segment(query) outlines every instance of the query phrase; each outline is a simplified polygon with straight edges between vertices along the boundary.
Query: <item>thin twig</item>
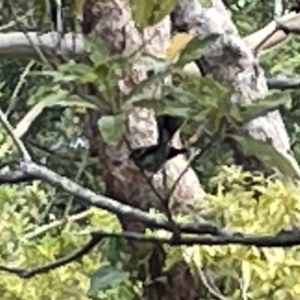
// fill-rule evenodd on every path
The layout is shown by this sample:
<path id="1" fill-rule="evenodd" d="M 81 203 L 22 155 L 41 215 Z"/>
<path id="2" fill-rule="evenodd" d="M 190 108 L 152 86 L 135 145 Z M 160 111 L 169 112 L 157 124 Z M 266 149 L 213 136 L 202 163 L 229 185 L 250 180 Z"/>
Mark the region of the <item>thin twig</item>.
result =
<path id="1" fill-rule="evenodd" d="M 157 197 L 159 202 L 161 203 L 161 207 L 166 216 L 168 221 L 169 221 L 170 226 L 172 226 L 173 230 L 174 238 L 178 238 L 180 235 L 180 231 L 176 225 L 176 223 L 173 218 L 172 214 L 169 208 L 167 198 L 163 197 L 157 190 L 152 182 L 153 174 L 150 175 L 152 176 L 148 176 L 143 168 L 137 164 L 136 164 L 141 174 L 150 188 Z M 131 151 L 133 150 L 131 147 L 130 143 L 125 137 L 124 140 L 130 152 Z M 162 171 L 163 172 L 162 177 L 163 175 L 163 186 L 164 184 L 164 178 L 165 180 L 164 173 L 164 167 Z"/>
<path id="2" fill-rule="evenodd" d="M 62 219 L 56 220 L 48 224 L 47 224 L 40 226 L 32 231 L 25 234 L 22 238 L 27 239 L 32 239 L 37 237 L 41 235 L 50 230 L 71 222 L 75 222 L 82 219 L 87 217 L 92 214 L 92 210 L 88 210 L 83 212 L 66 217 L 65 217 Z"/>
<path id="3" fill-rule="evenodd" d="M 32 41 L 27 31 L 23 29 L 16 14 L 15 13 L 14 9 L 12 6 L 8 5 L 9 10 L 14 20 L 17 27 L 23 32 L 27 39 L 30 44 L 36 52 L 43 63 L 47 66 L 51 67 L 51 66 L 45 55 L 43 53 L 39 46 L 37 45 L 33 42 Z"/>
<path id="4" fill-rule="evenodd" d="M 14 130 L 7 119 L 7 118 L 1 109 L 0 110 L 0 121 L 4 128 L 12 139 L 19 151 L 22 156 L 24 161 L 27 162 L 31 161 L 32 160 L 31 157 L 23 143 L 14 133 Z"/>
<path id="5" fill-rule="evenodd" d="M 200 278 L 204 286 L 206 287 L 210 294 L 217 298 L 217 299 L 222 300 L 227 300 L 227 298 L 223 296 L 220 292 L 216 290 L 212 287 L 207 279 L 205 274 L 201 267 L 197 266 L 195 267 L 197 267 Z"/>
<path id="6" fill-rule="evenodd" d="M 10 101 L 9 106 L 5 113 L 6 116 L 8 117 L 12 111 L 15 107 L 17 102 L 17 96 L 20 91 L 22 87 L 25 82 L 25 79 L 29 72 L 31 68 L 36 62 L 33 60 L 31 60 L 27 65 L 23 72 L 22 73 L 16 86 L 12 94 Z"/>

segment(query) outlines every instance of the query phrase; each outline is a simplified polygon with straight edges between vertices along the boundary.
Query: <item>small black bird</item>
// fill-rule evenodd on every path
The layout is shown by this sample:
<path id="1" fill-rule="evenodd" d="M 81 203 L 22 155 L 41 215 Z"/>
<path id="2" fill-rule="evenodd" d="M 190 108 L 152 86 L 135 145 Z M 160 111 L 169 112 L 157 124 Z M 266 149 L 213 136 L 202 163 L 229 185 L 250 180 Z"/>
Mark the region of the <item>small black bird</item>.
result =
<path id="1" fill-rule="evenodd" d="M 154 172 L 155 173 L 160 170 L 165 163 L 169 160 L 175 157 L 180 154 L 186 154 L 187 150 L 185 147 L 181 148 L 176 148 L 170 145 L 170 141 L 171 141 L 175 133 L 182 125 L 184 120 L 180 117 L 176 117 L 168 115 L 161 115 L 156 118 L 158 129 L 158 144 L 153 146 L 147 147 L 143 147 L 136 149 L 132 150 L 130 157 L 141 169 Z"/>

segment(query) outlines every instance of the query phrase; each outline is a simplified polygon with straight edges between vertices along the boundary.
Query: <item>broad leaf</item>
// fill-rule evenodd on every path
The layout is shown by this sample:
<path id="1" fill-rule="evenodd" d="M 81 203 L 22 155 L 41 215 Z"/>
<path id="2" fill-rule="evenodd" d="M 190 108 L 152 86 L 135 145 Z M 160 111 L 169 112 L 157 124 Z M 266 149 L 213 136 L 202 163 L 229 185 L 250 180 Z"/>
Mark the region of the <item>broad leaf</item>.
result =
<path id="1" fill-rule="evenodd" d="M 153 11 L 153 7 L 154 5 L 153 0 L 131 0 L 129 1 L 132 13 L 133 20 L 134 20 L 136 25 L 139 30 L 142 30 L 148 26 L 149 26 L 149 22 Z"/>
<path id="2" fill-rule="evenodd" d="M 149 25 L 154 25 L 163 19 L 165 16 L 170 14 L 174 9 L 178 1 L 176 0 L 163 0 L 165 1 L 157 0 L 153 0 L 154 4 L 153 14 L 152 14 Z"/>
<path id="3" fill-rule="evenodd" d="M 291 178 L 299 177 L 299 173 L 290 161 L 275 149 L 270 143 L 263 141 L 255 139 L 249 136 L 232 135 L 227 136 L 230 137 L 241 145 L 243 150 L 245 154 L 251 156 L 255 156 L 269 167 L 278 169 L 282 174 Z"/>
<path id="4" fill-rule="evenodd" d="M 160 114 L 164 114 L 174 116 L 186 118 L 191 114 L 191 109 L 189 107 L 175 106 L 167 106 L 166 108 L 162 110 Z"/>
<path id="5" fill-rule="evenodd" d="M 92 72 L 92 68 L 88 65 L 82 63 L 74 62 L 76 61 L 71 61 L 69 62 L 58 66 L 58 71 L 61 72 L 65 73 L 70 74 L 81 76 L 88 72 Z"/>
<path id="6" fill-rule="evenodd" d="M 155 25 L 157 23 L 164 17 L 169 14 L 174 8 L 177 3 L 177 0 L 163 0 L 165 1 L 157 0 L 129 0 L 132 12 L 133 18 L 138 29 L 141 30 L 149 26 Z"/>
<path id="7" fill-rule="evenodd" d="M 246 124 L 252 120 L 265 115 L 269 112 L 276 110 L 281 106 L 286 105 L 291 101 L 289 95 L 284 94 L 275 95 L 277 96 L 274 100 L 274 95 L 265 99 L 259 101 L 253 102 L 249 105 L 245 106 L 239 105 L 234 105 L 232 108 L 231 115 L 236 122 L 240 125 Z"/>
<path id="8" fill-rule="evenodd" d="M 59 99 L 55 97 L 49 97 L 44 99 L 45 106 L 50 107 L 56 106 L 71 107 L 77 107 L 84 108 L 97 109 L 97 106 L 90 102 L 74 95 L 69 95 L 71 96 L 67 96 L 67 98 L 63 99 Z"/>
<path id="9" fill-rule="evenodd" d="M 89 52 L 89 57 L 93 63 L 95 65 L 99 65 L 97 64 L 104 63 L 109 58 L 106 46 L 105 45 L 99 38 L 100 37 L 91 36 L 87 39 L 86 44 L 86 49 L 88 54 Z"/>
<path id="10" fill-rule="evenodd" d="M 66 107 L 72 107 L 76 106 L 78 107 L 96 109 L 97 105 L 95 104 L 94 99 L 83 99 L 80 97 L 71 94 L 66 90 L 61 89 L 59 85 L 47 87 L 42 85 L 33 96 L 28 99 L 29 104 L 35 103 L 41 99 L 45 107 L 61 106 Z"/>
<path id="11" fill-rule="evenodd" d="M 90 276 L 89 285 L 88 295 L 96 300 L 99 293 L 100 292 L 106 289 L 114 287 L 118 285 L 123 281 L 128 278 L 128 273 L 114 267 L 107 265 L 103 265 L 105 266 L 102 266 Z"/>
<path id="12" fill-rule="evenodd" d="M 206 47 L 217 39 L 220 35 L 216 34 L 212 34 L 204 38 L 203 39 L 198 36 L 197 36 L 190 40 L 181 52 L 177 61 L 175 65 L 178 67 L 182 67 L 189 63 L 194 61 L 200 58 L 202 55 Z"/>
<path id="13" fill-rule="evenodd" d="M 107 144 L 114 146 L 116 146 L 116 145 L 124 132 L 124 125 L 123 120 L 124 122 L 124 116 L 122 115 L 113 116 L 111 115 L 104 115 L 98 120 L 98 124 L 100 132 L 102 136 L 102 137 Z"/>
<path id="14" fill-rule="evenodd" d="M 31 75 L 48 76 L 53 78 L 54 82 L 71 82 L 77 80 L 78 80 L 78 76 L 74 74 L 65 74 L 65 73 L 53 70 L 44 70 L 42 71 L 35 71 L 31 72 Z"/>
<path id="15" fill-rule="evenodd" d="M 155 73 L 155 72 L 137 84 L 136 85 L 125 98 L 125 102 L 130 102 L 132 103 L 136 101 L 135 99 L 141 99 L 139 95 L 143 95 L 144 99 L 146 94 L 149 98 L 149 88 L 158 82 L 162 82 L 166 75 L 168 71 L 169 64 L 168 62 L 165 66 L 164 70 L 161 72 Z"/>
<path id="16" fill-rule="evenodd" d="M 163 111 L 165 106 L 165 104 L 163 100 L 162 99 L 158 99 L 152 98 L 154 99 L 140 99 L 139 101 L 135 101 L 133 104 L 134 107 L 140 107 L 152 109 L 157 113 L 159 113 Z"/>

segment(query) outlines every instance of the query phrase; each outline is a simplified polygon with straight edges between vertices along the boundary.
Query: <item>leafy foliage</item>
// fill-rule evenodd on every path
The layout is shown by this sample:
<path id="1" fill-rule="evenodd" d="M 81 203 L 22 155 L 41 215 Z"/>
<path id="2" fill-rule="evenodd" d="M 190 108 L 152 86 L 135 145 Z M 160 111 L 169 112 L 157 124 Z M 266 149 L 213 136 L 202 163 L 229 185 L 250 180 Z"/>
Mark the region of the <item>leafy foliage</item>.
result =
<path id="1" fill-rule="evenodd" d="M 89 158 L 85 147 L 74 147 L 78 140 L 80 117 L 77 109 L 99 109 L 106 112 L 99 121 L 99 128 L 106 142 L 115 144 L 124 130 L 123 125 L 124 116 L 135 106 L 152 107 L 158 115 L 167 114 L 184 118 L 183 136 L 191 148 L 197 148 L 202 135 L 194 137 L 196 128 L 207 138 L 218 137 L 214 147 L 199 160 L 193 163 L 202 182 L 210 192 L 205 201 L 195 208 L 195 214 L 199 210 L 208 219 L 215 221 L 222 226 L 251 233 L 274 233 L 287 225 L 299 223 L 300 213 L 297 188 L 289 181 L 284 182 L 273 178 L 266 178 L 259 174 L 243 172 L 238 167 L 221 167 L 233 164 L 231 152 L 223 142 L 228 136 L 238 138 L 246 151 L 265 159 L 266 163 L 276 168 L 287 177 L 295 177 L 295 171 L 285 158 L 266 143 L 253 141 L 240 130 L 243 124 L 260 115 L 278 108 L 283 112 L 298 161 L 300 161 L 299 134 L 299 91 L 277 95 L 273 94 L 268 98 L 254 104 L 234 105 L 229 103 L 231 87 L 218 84 L 210 78 L 186 77 L 182 74 L 182 68 L 200 54 L 208 43 L 215 40 L 218 36 L 210 36 L 206 40 L 186 39 L 183 46 L 173 45 L 176 49 L 165 61 L 157 61 L 157 69 L 154 74 L 140 83 L 124 98 L 117 97 L 114 88 L 121 70 L 131 69 L 132 58 L 109 57 L 105 48 L 100 41 L 90 40 L 87 48 L 92 65 L 79 64 L 72 61 L 62 64 L 54 72 L 36 63 L 18 95 L 18 105 L 12 105 L 12 95 L 23 71 L 28 67 L 25 63 L 1 60 L 0 76 L 1 86 L 1 109 L 12 107 L 9 116 L 14 126 L 34 104 L 43 101 L 48 108 L 32 125 L 24 140 L 36 161 L 45 162 L 56 171 L 101 193 L 105 189 L 100 180 L 92 176 L 94 161 Z M 120 225 L 115 217 L 103 211 L 88 208 L 76 198 L 38 182 L 33 184 L 11 186 L 0 185 L 1 263 L 17 266 L 34 266 L 41 265 L 67 254 L 84 243 L 88 238 L 87 231 L 95 227 L 115 231 L 120 230 Z M 288 249 L 273 249 L 238 246 L 201 246 L 173 248 L 165 246 L 168 253 L 166 271 L 178 259 L 185 258 L 203 283 L 200 293 L 201 299 L 214 299 L 210 288 L 230 299 L 271 299 L 297 299 L 300 293 L 299 276 L 299 247 Z M 141 283 L 131 280 L 122 263 L 130 258 L 120 239 L 106 240 L 81 260 L 26 281 L 5 273 L 1 277 L 2 299 L 88 299 L 88 295 L 96 299 L 133 299 L 140 291 Z M 233 14 L 233 18 L 242 34 L 249 33 L 263 26 L 272 16 L 272 2 L 250 1 L 226 1 Z M 297 73 L 299 68 L 298 40 L 294 38 L 282 47 L 263 55 L 261 59 L 268 75 Z M 134 17 L 140 29 L 155 23 L 172 10 L 177 1 L 151 1 L 131 0 Z M 22 25 L 29 29 L 49 26 L 49 20 L 45 20 L 45 9 L 43 1 L 18 2 L 23 12 L 33 9 Z M 70 93 L 63 89 L 64 85 L 80 85 L 91 81 L 104 97 L 101 101 L 96 97 L 84 97 L 76 91 Z M 0 157 L 2 162 L 15 154 L 8 137 L 1 127 L 0 132 Z M 173 85 L 164 88 L 160 95 L 151 94 L 151 86 L 160 82 L 168 75 L 173 75 Z M 41 228 L 65 217 L 83 213 L 83 218 L 40 232 Z M 0 17 L 1 24 L 7 23 L 11 15 L 4 0 L 0 7 L 3 13 Z M 82 4 L 80 0 L 75 3 L 76 14 Z M 183 219 L 190 216 L 178 216 Z"/>

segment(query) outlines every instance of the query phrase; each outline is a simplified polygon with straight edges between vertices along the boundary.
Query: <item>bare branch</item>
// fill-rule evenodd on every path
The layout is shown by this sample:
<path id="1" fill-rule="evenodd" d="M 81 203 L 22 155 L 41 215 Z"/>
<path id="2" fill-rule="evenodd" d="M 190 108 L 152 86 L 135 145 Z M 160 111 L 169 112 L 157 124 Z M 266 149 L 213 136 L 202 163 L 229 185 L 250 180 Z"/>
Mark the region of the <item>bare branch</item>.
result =
<path id="1" fill-rule="evenodd" d="M 47 58 L 50 62 L 53 58 L 53 53 L 57 53 L 57 43 L 60 42 L 60 47 L 59 51 L 63 57 L 72 57 L 74 58 L 78 56 L 84 55 L 84 40 L 83 36 L 79 34 L 75 35 L 70 33 L 65 35 L 61 38 L 60 34 L 55 32 L 44 34 L 40 34 L 37 32 L 26 32 L 26 36 L 24 32 L 13 32 L 9 33 L 0 33 L 0 57 L 23 58 L 31 58 L 39 61 L 41 58 L 40 57 L 32 45 L 41 49 L 42 52 Z"/>
<path id="2" fill-rule="evenodd" d="M 269 89 L 278 89 L 282 90 L 293 89 L 299 89 L 300 87 L 300 77 L 290 78 L 281 78 L 275 77 L 273 78 L 269 78 L 267 81 L 267 82 Z"/>
<path id="3" fill-rule="evenodd" d="M 3 184 L 17 184 L 19 183 L 32 181 L 37 179 L 36 177 L 31 175 L 25 174 L 21 171 L 12 171 L 9 170 L 5 171 L 1 171 L 0 174 L 0 185 Z"/>
<path id="4" fill-rule="evenodd" d="M 24 235 L 24 239 L 32 239 L 37 237 L 50 230 L 58 227 L 68 223 L 75 222 L 79 220 L 83 219 L 89 216 L 92 212 L 91 210 L 87 210 L 80 213 L 69 216 L 67 216 L 62 219 L 56 220 L 48 224 L 43 225 L 36 228 L 32 231 L 27 233 Z"/>
<path id="5" fill-rule="evenodd" d="M 167 220 L 160 220 L 139 209 L 120 203 L 119 202 L 104 196 L 98 195 L 92 191 L 83 187 L 71 180 L 58 174 L 43 166 L 40 166 L 32 162 L 22 163 L 20 167 L 24 174 L 30 175 L 50 184 L 50 185 L 58 187 L 87 202 L 89 205 L 104 209 L 112 213 L 131 217 L 145 224 L 152 228 L 160 229 L 164 229 L 171 232 L 173 231 L 173 227 Z M 210 234 L 215 235 L 228 235 L 227 231 L 210 222 L 203 221 L 198 223 L 176 223 L 180 231 L 184 233 Z"/>
<path id="6" fill-rule="evenodd" d="M 183 237 L 179 240 L 175 241 L 171 238 L 159 238 L 152 236 L 146 236 L 142 234 L 134 232 L 109 233 L 99 230 L 94 231 L 103 238 L 112 237 L 124 238 L 129 240 L 133 240 L 146 242 L 168 244 L 168 245 L 177 246 L 183 245 L 187 246 L 198 245 L 226 245 L 233 244 L 249 246 L 264 247 L 285 247 L 300 246 L 300 228 L 294 228 L 289 230 L 282 230 L 276 234 L 270 235 L 263 235 L 245 234 L 238 232 L 233 232 L 230 234 L 221 235 L 217 236 L 205 236 Z"/>
<path id="7" fill-rule="evenodd" d="M 24 161 L 30 161 L 32 160 L 31 157 L 23 143 L 15 134 L 13 129 L 2 110 L 0 108 L 0 121 L 9 135 L 12 139 L 22 156 Z"/>
<path id="8" fill-rule="evenodd" d="M 49 272 L 50 271 L 65 265 L 82 257 L 90 252 L 99 242 L 105 238 L 124 238 L 128 240 L 158 244 L 167 244 L 173 246 L 179 246 L 183 245 L 187 246 L 198 245 L 223 245 L 236 244 L 248 246 L 265 247 L 291 247 L 300 245 L 300 228 L 294 228 L 290 230 L 282 230 L 278 233 L 274 235 L 250 235 L 233 232 L 231 235 L 209 236 L 182 237 L 181 239 L 176 241 L 172 238 L 158 238 L 154 236 L 146 236 L 140 233 L 134 232 L 110 233 L 100 230 L 91 231 L 91 238 L 85 245 L 66 256 L 48 264 L 30 269 L 5 266 L 6 265 L 0 265 L 0 270 L 14 274 L 22 278 L 30 278 L 36 275 Z"/>
<path id="9" fill-rule="evenodd" d="M 286 40 L 288 36 L 282 31 L 275 30 L 277 26 L 276 21 L 272 21 L 264 27 L 257 31 L 245 37 L 244 41 L 251 51 L 255 51 L 260 43 L 266 38 L 264 37 L 270 36 L 270 38 L 265 41 L 260 47 L 260 51 L 267 50 L 279 45 Z M 295 29 L 300 28 L 300 14 L 293 12 L 283 16 L 277 20 L 281 24 L 286 26 L 291 30 Z"/>

